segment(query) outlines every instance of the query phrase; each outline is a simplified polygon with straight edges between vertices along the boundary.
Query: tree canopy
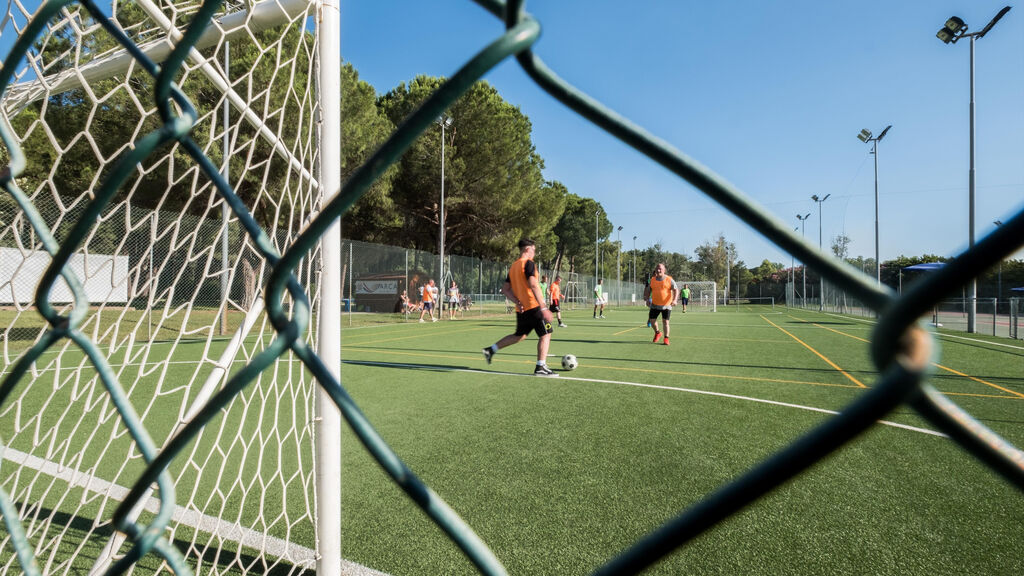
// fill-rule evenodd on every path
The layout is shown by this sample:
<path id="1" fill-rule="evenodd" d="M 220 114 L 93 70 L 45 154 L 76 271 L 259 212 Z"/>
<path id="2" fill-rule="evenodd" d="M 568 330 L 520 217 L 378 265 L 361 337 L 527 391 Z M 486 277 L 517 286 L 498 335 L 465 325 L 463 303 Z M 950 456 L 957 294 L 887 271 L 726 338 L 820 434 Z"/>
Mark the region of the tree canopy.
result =
<path id="1" fill-rule="evenodd" d="M 537 241 L 539 253 L 553 252 L 556 242 L 553 228 L 565 207 L 564 191 L 545 182 L 542 177 L 543 162 L 532 143 L 530 120 L 517 108 L 504 101 L 493 87 L 485 82 L 478 82 L 449 110 L 450 126 L 444 129 L 444 198 L 446 249 L 451 252 L 504 260 L 512 254 L 519 239 L 527 236 Z M 419 137 L 398 164 L 392 190 L 396 220 L 400 223 L 395 240 L 406 247 L 430 250 L 437 247 L 441 215 L 441 196 L 442 128 L 439 124 Z M 378 99 L 378 106 L 391 123 L 397 126 L 443 83 L 443 78 L 419 76 L 408 84 L 402 83 Z"/>

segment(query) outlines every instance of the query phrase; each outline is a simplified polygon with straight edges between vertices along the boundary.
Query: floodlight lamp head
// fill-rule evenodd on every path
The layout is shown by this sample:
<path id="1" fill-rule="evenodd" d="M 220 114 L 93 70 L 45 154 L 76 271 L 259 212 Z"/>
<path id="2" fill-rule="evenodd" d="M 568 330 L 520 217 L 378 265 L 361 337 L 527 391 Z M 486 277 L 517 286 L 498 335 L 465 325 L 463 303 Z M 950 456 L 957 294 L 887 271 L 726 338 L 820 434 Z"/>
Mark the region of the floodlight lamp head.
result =
<path id="1" fill-rule="evenodd" d="M 826 194 L 821 200 L 821 202 L 823 202 L 829 198 L 831 194 L 829 193 L 830 194 Z"/>
<path id="2" fill-rule="evenodd" d="M 811 199 L 816 202 L 819 202 L 819 198 L 816 194 L 811 196 Z"/>
<path id="3" fill-rule="evenodd" d="M 953 16 L 947 20 L 944 26 L 937 32 L 936 36 L 942 41 L 947 44 L 951 42 L 954 43 L 966 32 L 967 26 L 960 17 Z"/>
<path id="4" fill-rule="evenodd" d="M 988 32 L 1011 8 L 1010 6 L 1006 6 L 979 32 L 975 33 L 979 39 L 985 36 Z"/>
<path id="5" fill-rule="evenodd" d="M 623 226 L 618 226 L 617 231 L 621 232 L 623 230 Z"/>
<path id="6" fill-rule="evenodd" d="M 881 141 L 890 129 L 891 129 L 892 125 L 888 125 L 879 135 L 876 139 L 876 141 Z"/>
<path id="7" fill-rule="evenodd" d="M 964 21 L 960 18 L 956 16 L 951 16 L 945 23 L 944 27 L 954 34 L 964 31 L 968 28 Z"/>
<path id="8" fill-rule="evenodd" d="M 857 137 L 863 142 L 867 142 L 871 139 L 872 133 L 866 129 L 862 129 Z"/>
<path id="9" fill-rule="evenodd" d="M 1003 224 L 1004 223 L 1000 220 L 995 220 L 993 223 L 997 226 L 1002 226 Z"/>

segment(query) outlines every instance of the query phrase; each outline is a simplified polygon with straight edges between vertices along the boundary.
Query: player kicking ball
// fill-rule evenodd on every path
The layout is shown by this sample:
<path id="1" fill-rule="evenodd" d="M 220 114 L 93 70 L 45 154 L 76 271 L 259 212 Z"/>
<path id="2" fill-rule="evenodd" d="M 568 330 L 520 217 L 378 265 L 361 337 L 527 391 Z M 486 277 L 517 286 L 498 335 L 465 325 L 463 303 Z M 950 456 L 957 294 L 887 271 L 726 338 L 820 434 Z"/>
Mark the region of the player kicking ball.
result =
<path id="1" fill-rule="evenodd" d="M 649 320 L 655 334 L 652 342 L 657 343 L 664 333 L 664 345 L 669 345 L 670 325 L 670 317 L 673 304 L 677 301 L 679 294 L 679 289 L 673 278 L 667 275 L 664 263 L 660 263 L 655 267 L 655 272 L 644 292 L 644 299 L 650 302 Z M 658 328 L 657 319 L 661 315 L 663 332 Z"/>
<path id="2" fill-rule="evenodd" d="M 534 257 L 536 253 L 535 242 L 524 238 L 519 242 L 520 256 L 511 266 L 501 289 L 506 298 L 516 305 L 516 327 L 515 332 L 504 337 L 492 345 L 482 349 L 483 356 L 487 363 L 491 363 L 494 355 L 500 350 L 524 340 L 531 331 L 538 335 L 537 360 L 533 375 L 545 377 L 559 376 L 545 364 L 552 334 L 552 313 L 544 303 L 544 297 L 540 288 Z"/>

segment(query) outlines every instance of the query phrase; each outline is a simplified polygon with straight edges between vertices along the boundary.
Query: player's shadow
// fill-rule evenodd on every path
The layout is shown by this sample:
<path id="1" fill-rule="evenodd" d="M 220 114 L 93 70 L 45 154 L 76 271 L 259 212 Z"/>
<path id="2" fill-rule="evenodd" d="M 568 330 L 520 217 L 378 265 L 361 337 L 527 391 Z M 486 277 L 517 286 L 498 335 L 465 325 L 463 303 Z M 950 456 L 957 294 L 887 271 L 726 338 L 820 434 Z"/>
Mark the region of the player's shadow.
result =
<path id="1" fill-rule="evenodd" d="M 664 359 L 657 360 L 623 357 L 586 355 L 578 357 L 583 361 L 594 360 L 629 366 L 648 366 L 653 363 L 661 366 L 719 368 L 737 368 L 753 370 L 767 370 L 815 374 L 835 374 L 835 370 L 827 367 L 818 367 L 712 362 Z M 479 355 L 480 364 L 467 365 L 409 362 L 398 362 L 345 360 L 346 363 L 383 367 L 430 369 L 440 371 L 449 371 L 454 369 L 487 370 L 486 365 L 479 349 L 469 350 L 436 349 L 416 348 L 415 353 L 434 353 L 441 354 L 462 353 Z M 527 344 L 536 341 L 529 338 L 517 346 L 504 349 L 497 354 L 496 358 L 513 358 L 533 361 L 536 357 L 536 346 Z M 658 346 L 648 341 L 624 340 L 619 341 L 574 339 L 557 339 L 557 343 L 590 343 L 634 344 L 638 346 Z M 1010 388 L 1024 387 L 1024 378 L 1009 378 L 998 375 L 975 375 L 976 378 L 996 380 Z M 845 369 L 845 372 L 862 380 L 879 376 L 876 370 L 859 370 Z M 394 349 L 386 346 L 366 346 L 356 345 L 352 348 L 366 351 L 379 350 L 390 354 L 394 354 Z M 948 377 L 943 374 L 937 374 L 935 378 L 944 379 Z M 960 378 L 951 375 L 947 378 L 956 379 Z"/>
<path id="2" fill-rule="evenodd" d="M 654 364 L 666 366 L 710 367 L 741 368 L 755 370 L 773 370 L 798 371 L 812 373 L 835 373 L 834 369 L 789 366 L 702 362 L 689 360 L 656 360 L 606 356 L 577 356 L 581 359 L 605 361 L 610 363 L 632 365 L 647 365 Z M 495 358 L 511 358 L 536 359 L 536 347 L 527 345 L 528 340 L 516 346 L 501 350 Z M 397 367 L 413 367 L 436 368 L 440 370 L 463 369 L 482 369 L 479 365 L 468 366 L 453 364 L 420 363 L 414 362 L 392 362 Z M 414 351 L 419 354 L 427 353 L 448 354 L 457 353 L 476 354 L 484 365 L 484 360 L 479 349 L 471 350 L 436 349 L 418 348 Z M 392 363 L 385 361 L 373 361 L 343 360 L 347 363 L 374 366 L 387 366 Z M 395 349 L 383 346 L 354 346 L 362 351 L 380 350 L 391 355 Z M 857 370 L 846 370 L 847 373 L 855 375 L 873 375 L 878 373 L 873 371 Z M 644 346 L 657 346 L 649 342 L 623 341 L 623 343 Z M 592 343 L 595 341 L 579 340 L 560 340 L 557 342 L 577 342 Z M 608 340 L 601 340 L 597 343 L 608 343 Z"/>
<path id="3" fill-rule="evenodd" d="M 482 368 L 479 366 L 473 366 L 449 364 L 410 362 L 365 361 L 363 360 L 342 360 L 344 364 L 367 366 L 372 367 L 402 369 L 407 369 L 414 368 L 420 370 L 425 370 L 441 372 L 450 372 L 453 370 L 477 370 Z M 485 363 L 482 356 L 480 356 L 481 363 Z M 444 352 L 452 352 L 448 350 Z"/>

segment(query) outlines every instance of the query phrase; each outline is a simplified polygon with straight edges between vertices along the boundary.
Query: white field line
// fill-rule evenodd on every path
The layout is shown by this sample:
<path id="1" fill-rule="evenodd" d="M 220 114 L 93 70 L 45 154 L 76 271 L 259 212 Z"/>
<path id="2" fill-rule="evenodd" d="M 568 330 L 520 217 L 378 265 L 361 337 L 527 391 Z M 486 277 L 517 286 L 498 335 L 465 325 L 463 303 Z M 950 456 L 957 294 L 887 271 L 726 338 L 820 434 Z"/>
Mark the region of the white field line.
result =
<path id="1" fill-rule="evenodd" d="M 839 411 L 795 404 L 717 392 L 700 390 L 669 386 L 623 381 L 566 376 L 560 375 L 558 380 L 566 380 L 610 384 L 657 389 L 719 397 L 778 406 L 835 415 L 839 414 Z M 462 368 L 449 368 L 414 364 L 343 360 L 343 364 L 374 366 L 428 369 L 432 371 L 445 371 L 536 378 L 533 374 L 501 372 Z M 932 430 L 879 419 L 878 424 L 912 431 L 924 434 L 946 438 L 946 434 Z"/>

